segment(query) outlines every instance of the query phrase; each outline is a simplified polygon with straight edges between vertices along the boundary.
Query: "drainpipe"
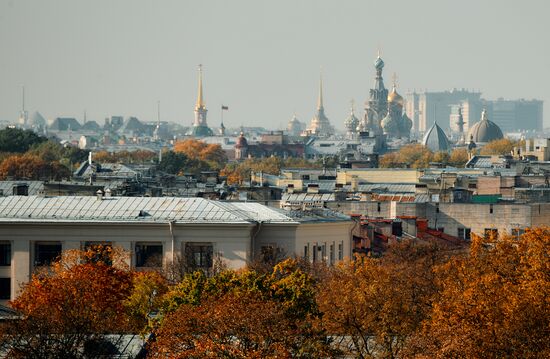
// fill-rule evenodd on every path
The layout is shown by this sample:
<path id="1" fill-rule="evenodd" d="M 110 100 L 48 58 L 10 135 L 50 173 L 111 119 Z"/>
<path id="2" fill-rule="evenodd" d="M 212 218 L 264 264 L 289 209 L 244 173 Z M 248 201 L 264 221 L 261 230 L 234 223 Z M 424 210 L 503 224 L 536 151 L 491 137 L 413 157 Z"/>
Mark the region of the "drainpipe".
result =
<path id="1" fill-rule="evenodd" d="M 257 224 L 257 229 L 254 234 L 254 229 L 252 229 L 251 244 L 251 260 L 254 261 L 255 259 L 255 250 L 254 252 L 255 244 L 255 239 L 258 234 L 259 234 L 263 222 L 262 221 L 258 221 Z"/>
<path id="2" fill-rule="evenodd" d="M 175 261 L 175 254 L 174 250 L 175 244 L 174 227 L 175 221 L 172 221 L 168 222 L 169 226 L 169 230 L 171 238 L 171 247 L 172 265 L 173 265 Z"/>

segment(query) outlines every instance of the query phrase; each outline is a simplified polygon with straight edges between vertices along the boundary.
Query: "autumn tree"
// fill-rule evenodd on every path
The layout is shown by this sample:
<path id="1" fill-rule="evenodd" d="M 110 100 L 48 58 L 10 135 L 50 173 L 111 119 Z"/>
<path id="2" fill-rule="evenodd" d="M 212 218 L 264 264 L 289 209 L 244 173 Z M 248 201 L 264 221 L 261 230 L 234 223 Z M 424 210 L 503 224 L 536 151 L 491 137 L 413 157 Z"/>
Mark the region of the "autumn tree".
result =
<path id="1" fill-rule="evenodd" d="M 432 162 L 439 163 L 445 165 L 449 163 L 450 159 L 450 155 L 448 152 L 444 151 L 437 151 L 439 152 L 435 152 L 432 158 Z"/>
<path id="2" fill-rule="evenodd" d="M 156 341 L 150 345 L 150 357 L 270 358 L 313 357 L 331 357 L 334 353 L 323 330 L 313 324 L 320 314 L 315 301 L 315 279 L 308 273 L 303 271 L 297 260 L 287 260 L 277 264 L 271 273 L 262 274 L 249 270 L 239 271 L 223 271 L 212 277 L 206 277 L 203 272 L 196 272 L 188 275 L 166 295 L 166 315 L 155 334 Z"/>
<path id="3" fill-rule="evenodd" d="M 34 180 L 59 180 L 70 177 L 71 172 L 68 168 L 64 166 L 58 161 L 49 162 L 36 155 L 27 153 L 20 155 L 13 155 L 6 158 L 0 165 L 0 179 L 4 180 L 8 178 Z"/>
<path id="4" fill-rule="evenodd" d="M 205 161 L 214 169 L 221 169 L 227 161 L 227 157 L 221 146 L 218 144 L 208 144 L 202 141 L 194 139 L 187 139 L 182 141 L 177 141 L 174 146 L 174 152 L 185 154 L 189 159 L 196 160 Z"/>
<path id="5" fill-rule="evenodd" d="M 380 167 L 385 168 L 427 168 L 433 160 L 433 152 L 426 147 L 420 144 L 410 144 L 402 147 L 396 152 L 385 154 L 380 160 Z"/>
<path id="6" fill-rule="evenodd" d="M 550 343 L 548 339 L 550 321 L 550 228 L 530 229 L 519 239 L 509 236 L 501 236 L 497 241 L 474 236 L 469 256 L 457 257 L 437 268 L 439 293 L 434 302 L 432 314 L 426 320 L 423 330 L 411 344 L 411 349 L 408 355 L 429 358 L 447 358 L 451 357 L 472 358 L 537 358 L 550 357 Z"/>
<path id="7" fill-rule="evenodd" d="M 167 280 L 163 277 L 161 273 L 154 271 L 146 272 L 135 272 L 132 277 L 132 289 L 128 296 L 124 302 L 124 306 L 128 315 L 129 327 L 138 332 L 142 332 L 151 329 L 151 325 L 150 320 L 152 316 L 159 313 L 162 308 L 163 302 L 163 296 L 167 293 L 169 288 Z"/>
<path id="8" fill-rule="evenodd" d="M 34 145 L 27 153 L 35 155 L 39 157 L 43 160 L 49 163 L 58 162 L 69 168 L 79 165 L 81 162 L 86 160 L 88 156 L 88 151 L 72 146 L 64 146 L 54 141 L 51 140 L 39 143 Z"/>
<path id="9" fill-rule="evenodd" d="M 452 151 L 449 159 L 449 163 L 451 166 L 461 168 L 465 166 L 469 159 L 469 157 L 467 149 L 463 148 L 457 148 Z"/>
<path id="10" fill-rule="evenodd" d="M 516 143 L 507 138 L 495 140 L 488 143 L 481 148 L 480 153 L 482 155 L 510 155 Z"/>
<path id="11" fill-rule="evenodd" d="M 229 184 L 240 184 L 244 181 L 250 178 L 250 173 L 253 172 L 257 173 L 262 172 L 266 174 L 271 174 L 276 175 L 280 173 L 281 169 L 288 168 L 322 169 L 322 165 L 318 162 L 311 162 L 304 159 L 296 158 L 291 158 L 270 157 L 266 158 L 259 158 L 247 159 L 241 162 L 228 164 L 221 170 L 220 175 L 227 176 L 227 180 Z"/>
<path id="12" fill-rule="evenodd" d="M 124 150 L 117 152 L 99 151 L 93 154 L 93 161 L 100 163 L 140 163 L 140 164 L 153 162 L 157 157 L 157 153 L 149 150 L 140 150 L 130 151 Z"/>
<path id="13" fill-rule="evenodd" d="M 391 246 L 385 257 L 375 258 L 361 256 L 352 261 L 347 261 L 331 269 L 327 278 L 320 287 L 317 299 L 324 326 L 331 335 L 341 338 L 341 347 L 349 355 L 360 358 L 380 357 L 389 358 L 399 357 L 408 340 L 418 329 L 431 311 L 431 301 L 436 293 L 435 280 L 432 268 L 443 259 L 439 247 L 416 244 L 410 240 Z"/>
<path id="14" fill-rule="evenodd" d="M 23 286 L 20 296 L 11 302 L 11 306 L 22 314 L 22 319 L 10 322 L 2 327 L 0 338 L 3 351 L 13 358 L 71 358 L 86 357 L 82 352 L 91 342 L 97 343 L 109 341 L 107 334 L 124 333 L 128 328 L 128 321 L 126 316 L 125 299 L 130 295 L 132 287 L 132 275 L 125 263 L 126 253 L 117 249 L 108 249 L 103 250 L 91 249 L 85 251 L 73 250 L 64 252 L 62 258 L 46 270 L 34 274 L 31 280 Z"/>

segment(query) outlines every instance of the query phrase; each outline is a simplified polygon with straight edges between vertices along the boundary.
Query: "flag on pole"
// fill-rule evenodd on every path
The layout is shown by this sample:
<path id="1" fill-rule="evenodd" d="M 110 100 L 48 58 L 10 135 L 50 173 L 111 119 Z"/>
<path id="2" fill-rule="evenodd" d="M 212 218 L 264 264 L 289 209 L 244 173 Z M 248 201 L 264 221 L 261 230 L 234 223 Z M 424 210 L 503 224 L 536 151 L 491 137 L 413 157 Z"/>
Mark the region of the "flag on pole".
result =
<path id="1" fill-rule="evenodd" d="M 221 108 L 223 110 L 228 110 L 228 106 L 222 105 Z"/>

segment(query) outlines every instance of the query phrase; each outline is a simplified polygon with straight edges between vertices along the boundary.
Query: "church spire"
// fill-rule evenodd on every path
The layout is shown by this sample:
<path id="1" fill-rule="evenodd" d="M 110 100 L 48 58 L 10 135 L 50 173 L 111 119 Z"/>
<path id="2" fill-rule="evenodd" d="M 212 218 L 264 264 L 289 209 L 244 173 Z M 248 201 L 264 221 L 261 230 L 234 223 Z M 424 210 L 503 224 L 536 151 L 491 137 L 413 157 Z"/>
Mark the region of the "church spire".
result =
<path id="1" fill-rule="evenodd" d="M 319 110 L 324 108 L 323 101 L 323 90 L 322 73 L 322 69 L 320 72 L 319 89 L 318 106 L 317 106 Z"/>
<path id="2" fill-rule="evenodd" d="M 196 107 L 196 109 L 204 108 L 205 106 L 205 104 L 203 98 L 203 94 L 202 75 L 202 64 L 199 64 L 199 74 L 198 93 Z"/>

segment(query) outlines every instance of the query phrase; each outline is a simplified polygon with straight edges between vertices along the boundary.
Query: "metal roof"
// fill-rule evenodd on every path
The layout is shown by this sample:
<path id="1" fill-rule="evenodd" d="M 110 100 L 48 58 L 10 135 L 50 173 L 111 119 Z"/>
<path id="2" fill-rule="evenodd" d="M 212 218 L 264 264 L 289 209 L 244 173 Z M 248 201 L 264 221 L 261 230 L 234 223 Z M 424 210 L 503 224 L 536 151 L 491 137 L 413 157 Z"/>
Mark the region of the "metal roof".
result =
<path id="1" fill-rule="evenodd" d="M 141 222 L 145 223 L 174 221 L 178 223 L 255 223 L 259 221 L 275 223 L 284 222 L 295 222 L 292 218 L 270 208 L 257 203 L 244 203 L 215 201 L 202 198 L 154 197 L 107 197 L 102 199 L 92 196 L 67 196 L 51 197 L 29 196 L 13 196 L 0 198 L 0 221 L 8 222 L 19 221 L 40 221 L 53 222 L 57 221 L 96 222 Z"/>
<path id="2" fill-rule="evenodd" d="M 357 192 L 370 192 L 393 193 L 415 193 L 416 189 L 416 184 L 412 183 L 370 183 L 368 184 L 359 184 Z M 347 191 L 351 191 L 351 185 L 343 186 Z"/>

